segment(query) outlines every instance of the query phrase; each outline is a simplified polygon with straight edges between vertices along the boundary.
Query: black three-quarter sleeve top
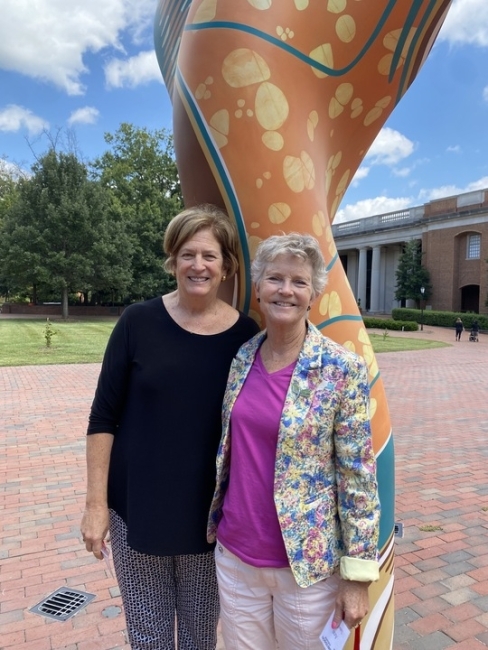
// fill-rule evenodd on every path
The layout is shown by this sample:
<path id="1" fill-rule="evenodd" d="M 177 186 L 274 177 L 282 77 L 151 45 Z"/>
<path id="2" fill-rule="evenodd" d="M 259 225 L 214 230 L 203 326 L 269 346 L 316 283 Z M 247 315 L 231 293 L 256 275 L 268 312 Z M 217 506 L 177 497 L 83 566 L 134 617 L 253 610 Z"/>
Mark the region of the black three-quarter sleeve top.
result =
<path id="1" fill-rule="evenodd" d="M 215 484 L 215 458 L 221 434 L 221 407 L 230 364 L 240 345 L 257 333 L 258 327 L 252 319 L 242 314 L 230 329 L 216 335 L 197 335 L 182 328 L 169 316 L 161 297 L 127 307 L 116 325 L 107 346 L 89 419 L 88 434 L 109 433 L 114 435 L 109 472 L 108 505 L 120 515 L 128 527 L 128 544 L 139 552 L 160 556 L 205 553 L 213 548 L 206 541 L 207 516 Z"/>

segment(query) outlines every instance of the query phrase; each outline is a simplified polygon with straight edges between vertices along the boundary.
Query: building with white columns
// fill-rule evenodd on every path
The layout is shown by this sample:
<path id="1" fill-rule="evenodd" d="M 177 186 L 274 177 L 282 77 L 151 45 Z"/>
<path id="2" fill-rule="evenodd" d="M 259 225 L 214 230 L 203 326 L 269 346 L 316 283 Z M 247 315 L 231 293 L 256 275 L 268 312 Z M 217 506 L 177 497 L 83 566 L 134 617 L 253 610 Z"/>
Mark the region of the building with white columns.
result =
<path id="1" fill-rule="evenodd" d="M 450 311 L 472 311 L 478 313 L 488 313 L 488 308 L 485 304 L 488 297 L 488 189 L 432 201 L 421 206 L 334 225 L 332 229 L 338 252 L 353 291 L 362 309 L 374 313 L 390 313 L 392 309 L 401 305 L 394 297 L 396 285 L 396 268 L 405 243 L 413 239 L 418 239 L 422 242 L 423 264 L 429 270 L 433 291 L 426 308 Z"/>

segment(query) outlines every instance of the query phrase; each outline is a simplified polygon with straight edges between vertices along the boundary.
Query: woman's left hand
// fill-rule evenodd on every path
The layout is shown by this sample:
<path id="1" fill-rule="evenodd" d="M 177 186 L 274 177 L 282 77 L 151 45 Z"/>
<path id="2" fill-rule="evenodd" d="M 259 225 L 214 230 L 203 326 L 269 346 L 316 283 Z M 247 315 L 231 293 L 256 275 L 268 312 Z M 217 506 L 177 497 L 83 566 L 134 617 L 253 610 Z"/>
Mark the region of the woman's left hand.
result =
<path id="1" fill-rule="evenodd" d="M 369 597 L 368 592 L 369 582 L 350 581 L 341 579 L 339 585 L 336 601 L 335 613 L 332 625 L 334 629 L 338 627 L 343 619 L 348 628 L 353 628 L 360 624 L 369 611 Z"/>

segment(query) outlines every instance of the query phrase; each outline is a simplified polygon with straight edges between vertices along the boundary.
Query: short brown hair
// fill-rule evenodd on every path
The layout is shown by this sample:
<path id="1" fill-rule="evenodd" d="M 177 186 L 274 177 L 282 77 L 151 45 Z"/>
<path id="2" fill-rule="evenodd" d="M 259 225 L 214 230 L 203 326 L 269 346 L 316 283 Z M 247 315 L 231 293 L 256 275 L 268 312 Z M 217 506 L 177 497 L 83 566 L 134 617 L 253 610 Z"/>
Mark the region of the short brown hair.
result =
<path id="1" fill-rule="evenodd" d="M 164 264 L 166 271 L 174 273 L 176 265 L 176 258 L 181 247 L 198 232 L 207 229 L 211 231 L 220 245 L 223 258 L 223 267 L 228 277 L 232 277 L 236 273 L 238 266 L 238 236 L 236 228 L 224 211 L 217 207 L 209 204 L 201 204 L 187 209 L 180 213 L 171 220 L 166 230 L 163 245 L 167 258 Z"/>

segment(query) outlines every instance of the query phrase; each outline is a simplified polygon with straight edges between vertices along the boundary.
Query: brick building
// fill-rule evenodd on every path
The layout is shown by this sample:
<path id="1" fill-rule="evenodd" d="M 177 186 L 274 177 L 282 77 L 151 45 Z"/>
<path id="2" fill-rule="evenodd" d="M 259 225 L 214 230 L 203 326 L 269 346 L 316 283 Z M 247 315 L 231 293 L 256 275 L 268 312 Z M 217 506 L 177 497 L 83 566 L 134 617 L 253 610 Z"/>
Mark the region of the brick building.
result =
<path id="1" fill-rule="evenodd" d="M 413 239 L 422 240 L 423 265 L 429 270 L 433 291 L 427 305 L 427 309 L 451 311 L 472 311 L 478 313 L 488 313 L 488 308 L 485 304 L 488 297 L 488 189 L 433 201 L 410 209 L 366 218 L 332 226 L 337 248 L 353 291 L 361 306 L 368 311 L 379 313 L 388 313 L 400 304 L 395 299 L 396 278 L 395 274 L 404 243 Z"/>

